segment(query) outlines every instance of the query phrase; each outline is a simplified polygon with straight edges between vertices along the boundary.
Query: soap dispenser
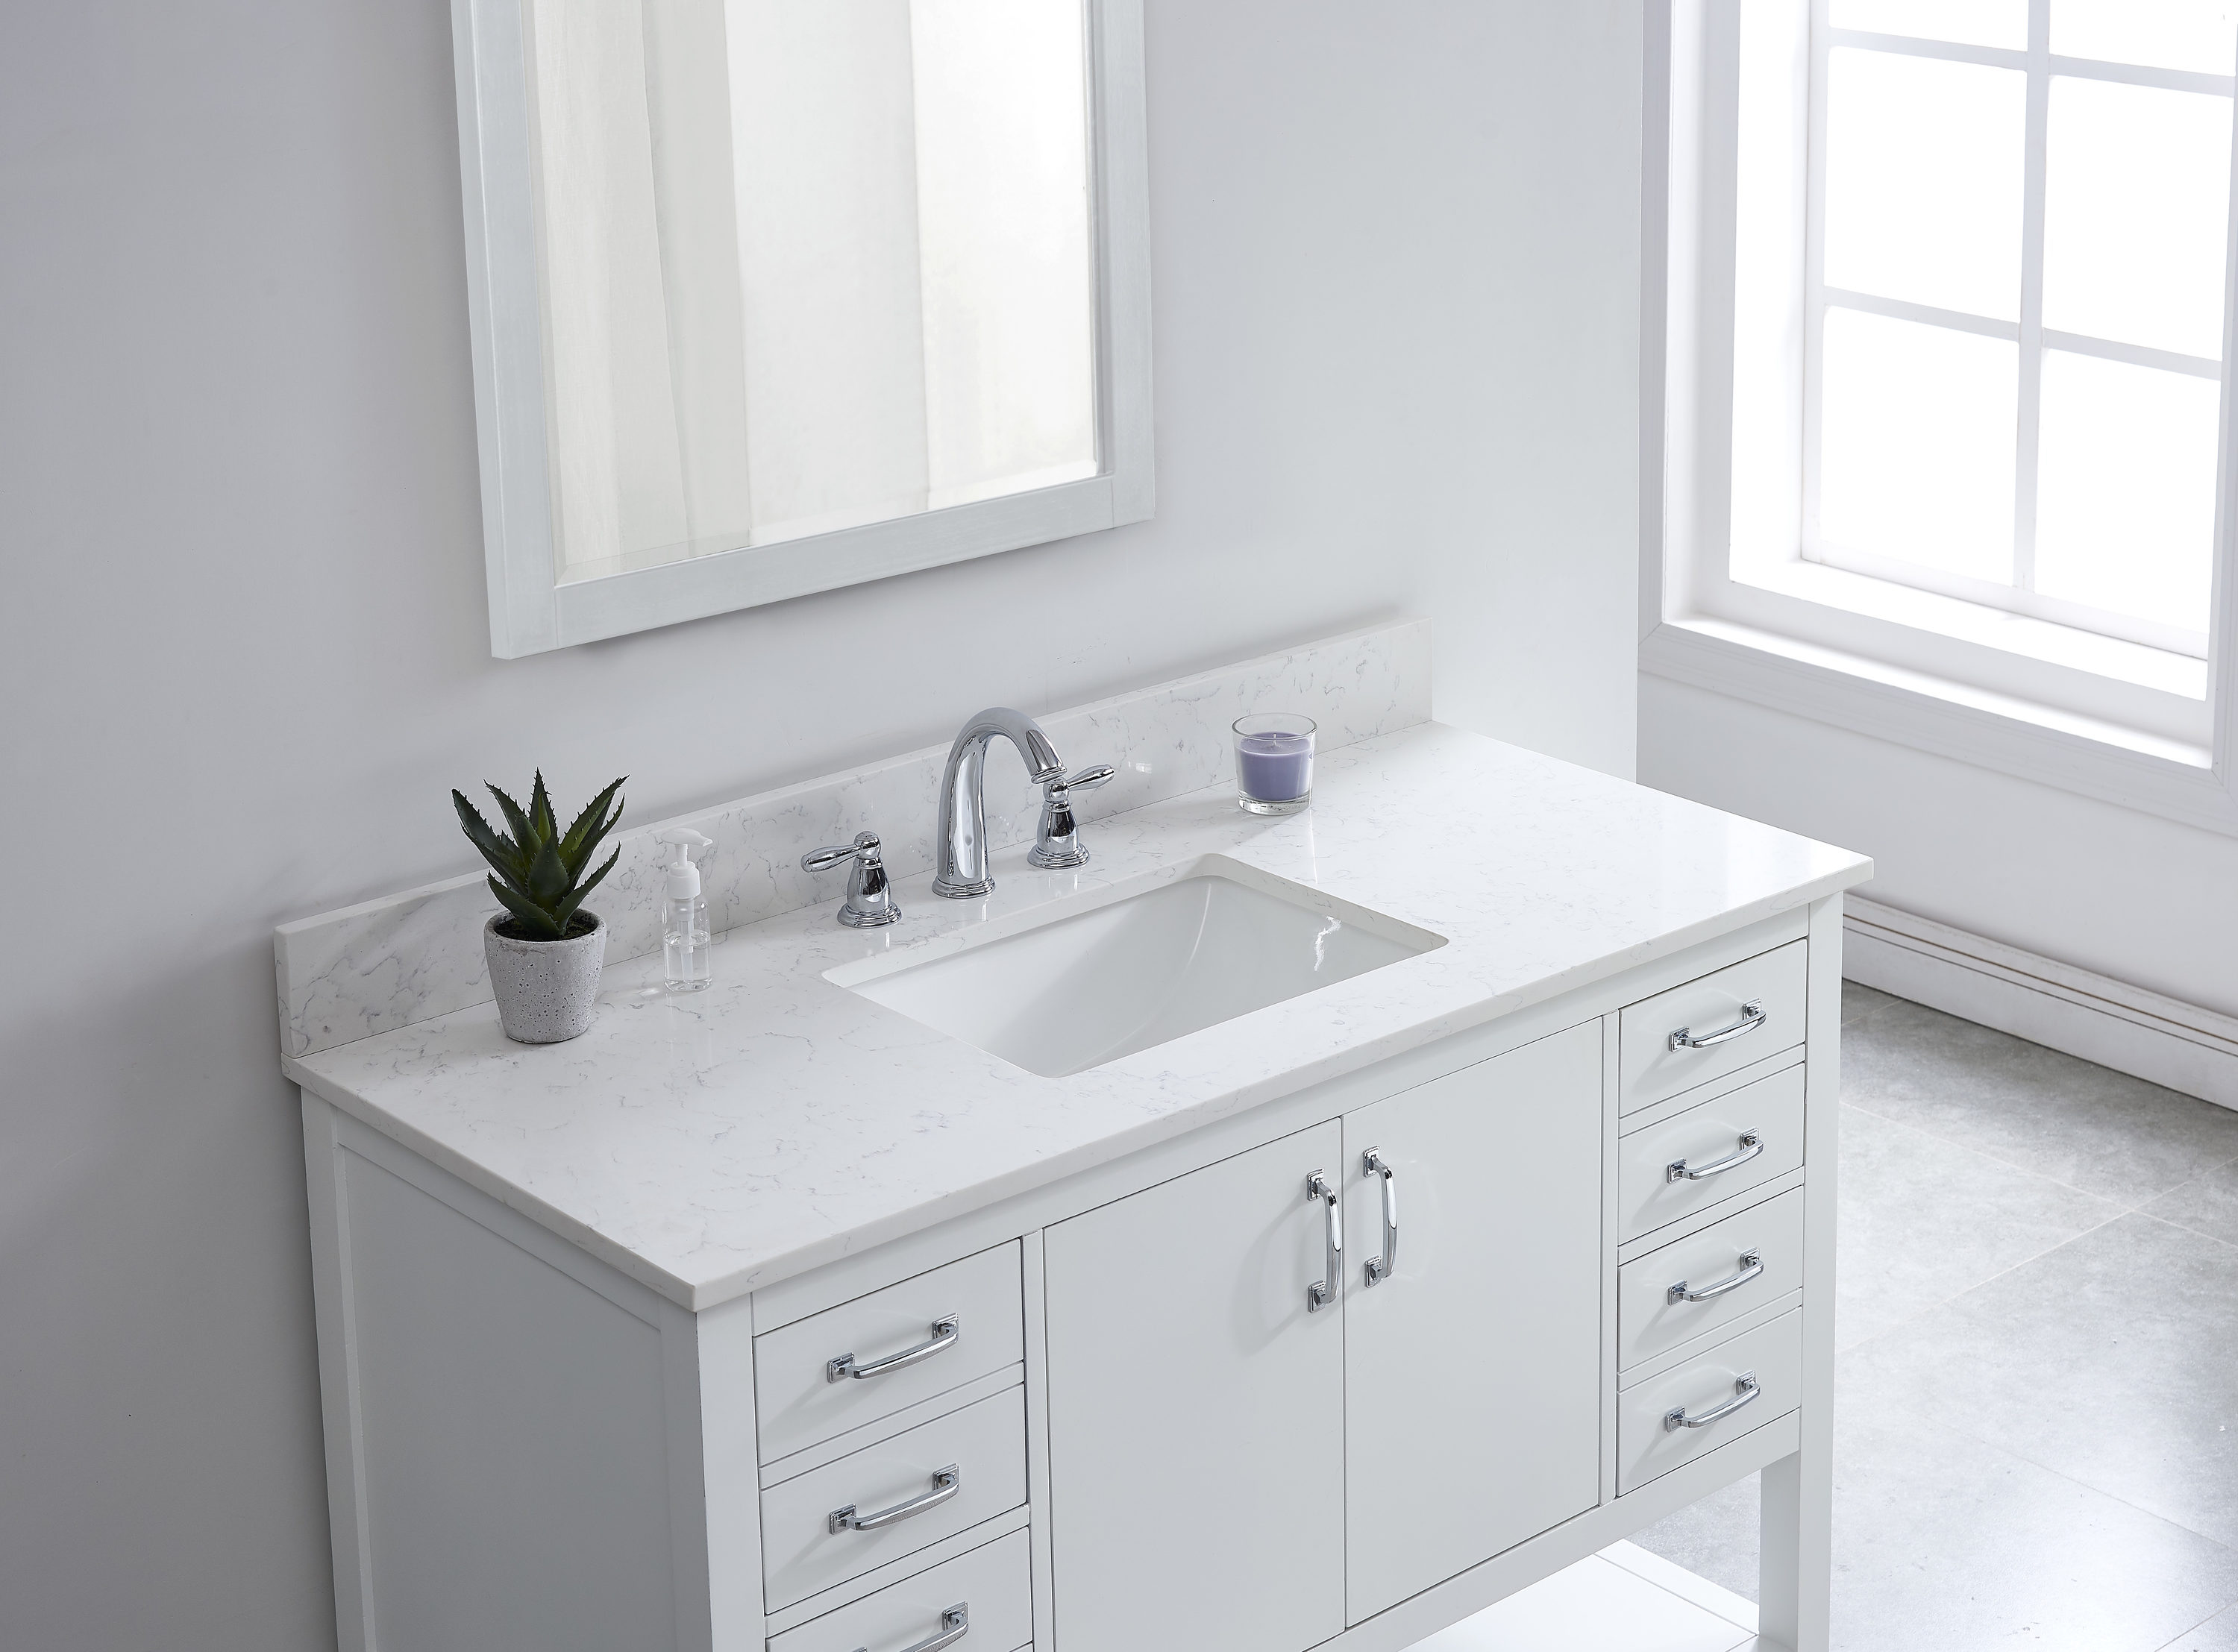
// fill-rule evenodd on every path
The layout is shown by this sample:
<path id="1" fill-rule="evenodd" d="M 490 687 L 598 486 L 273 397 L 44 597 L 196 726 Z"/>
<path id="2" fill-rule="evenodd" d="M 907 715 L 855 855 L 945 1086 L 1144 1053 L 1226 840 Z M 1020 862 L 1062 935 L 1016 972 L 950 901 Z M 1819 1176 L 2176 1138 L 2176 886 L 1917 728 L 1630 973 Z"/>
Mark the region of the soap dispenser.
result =
<path id="1" fill-rule="evenodd" d="M 661 912 L 665 986 L 672 991 L 696 991 L 710 986 L 712 980 L 712 938 L 707 902 L 701 891 L 701 873 L 691 857 L 692 849 L 707 848 L 712 840 L 694 829 L 682 827 L 661 833 L 657 841 L 674 851 L 665 867 L 665 892 Z"/>

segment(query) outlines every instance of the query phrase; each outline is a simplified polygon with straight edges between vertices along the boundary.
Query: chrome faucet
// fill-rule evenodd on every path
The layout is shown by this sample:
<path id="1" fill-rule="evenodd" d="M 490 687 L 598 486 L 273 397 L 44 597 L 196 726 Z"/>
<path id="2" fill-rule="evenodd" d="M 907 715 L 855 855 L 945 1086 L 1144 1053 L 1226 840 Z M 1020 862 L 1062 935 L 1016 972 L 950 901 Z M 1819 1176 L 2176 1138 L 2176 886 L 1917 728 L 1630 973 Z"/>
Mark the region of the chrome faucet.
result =
<path id="1" fill-rule="evenodd" d="M 1032 780 L 1042 784 L 1063 777 L 1063 767 L 1049 739 L 1033 719 L 1012 709 L 997 707 L 981 711 L 966 723 L 952 746 L 944 774 L 939 804 L 939 838 L 934 894 L 953 899 L 976 898 L 994 889 L 985 840 L 984 763 L 988 745 L 998 735 L 1016 745 Z"/>

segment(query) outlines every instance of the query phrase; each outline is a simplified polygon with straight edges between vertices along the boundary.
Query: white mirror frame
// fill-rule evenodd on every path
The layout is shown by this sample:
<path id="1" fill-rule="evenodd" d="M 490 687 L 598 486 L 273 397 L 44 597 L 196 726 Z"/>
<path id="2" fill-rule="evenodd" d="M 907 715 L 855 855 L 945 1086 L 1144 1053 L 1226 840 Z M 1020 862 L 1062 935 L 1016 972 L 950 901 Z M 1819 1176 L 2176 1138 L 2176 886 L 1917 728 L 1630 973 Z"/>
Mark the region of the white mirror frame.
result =
<path id="1" fill-rule="evenodd" d="M 1141 0 L 1085 0 L 1091 41 L 1092 154 L 1096 192 L 1099 475 L 1057 486 L 778 543 L 703 555 L 665 565 L 562 584 L 557 579 L 546 381 L 533 186 L 522 0 L 452 0 L 467 268 L 492 650 L 496 657 L 512 658 L 1096 531 L 1151 517 L 1154 501 L 1147 159 Z"/>

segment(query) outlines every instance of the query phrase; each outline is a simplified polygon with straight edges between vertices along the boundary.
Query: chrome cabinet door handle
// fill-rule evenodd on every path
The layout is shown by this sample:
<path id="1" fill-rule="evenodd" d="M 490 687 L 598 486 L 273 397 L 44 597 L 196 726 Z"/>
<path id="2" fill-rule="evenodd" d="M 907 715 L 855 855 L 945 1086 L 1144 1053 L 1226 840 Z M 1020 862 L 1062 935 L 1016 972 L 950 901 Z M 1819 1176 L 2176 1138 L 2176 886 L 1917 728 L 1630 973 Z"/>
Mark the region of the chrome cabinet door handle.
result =
<path id="1" fill-rule="evenodd" d="M 1691 1288 L 1686 1281 L 1681 1280 L 1670 1285 L 1666 1292 L 1666 1305 L 1682 1302 L 1698 1303 L 1712 1299 L 1740 1287 L 1763 1273 L 1764 1265 L 1759 1251 L 1751 1250 L 1740 1255 L 1738 1270 L 1725 1279 L 1698 1289 Z"/>
<path id="2" fill-rule="evenodd" d="M 1727 1042 L 1752 1032 L 1765 1023 L 1766 1017 L 1760 999 L 1743 1004 L 1740 1020 L 1724 1028 L 1698 1036 L 1684 1027 L 1669 1033 L 1666 1050 L 1708 1048 Z"/>
<path id="3" fill-rule="evenodd" d="M 1370 1288 L 1394 1274 L 1399 1232 L 1394 1169 L 1376 1148 L 1368 1148 L 1363 1154 L 1363 1173 L 1381 1177 L 1381 1195 L 1383 1227 L 1383 1251 L 1381 1258 L 1370 1258 L 1364 1265 L 1365 1285 Z"/>
<path id="4" fill-rule="evenodd" d="M 960 1490 L 960 1475 L 957 1465 L 951 1464 L 935 1472 L 931 1477 L 933 1491 L 870 1515 L 859 1515 L 854 1503 L 831 1511 L 827 1517 L 827 1532 L 835 1535 L 844 1530 L 874 1531 L 926 1512 L 956 1497 Z"/>
<path id="5" fill-rule="evenodd" d="M 1765 1149 L 1760 1132 L 1751 1129 L 1741 1133 L 1738 1138 L 1738 1151 L 1699 1166 L 1691 1166 L 1686 1159 L 1672 1161 L 1666 1167 L 1666 1183 L 1673 1183 L 1682 1180 L 1697 1180 L 1712 1177 L 1736 1167 L 1760 1155 Z"/>
<path id="6" fill-rule="evenodd" d="M 1343 1239 L 1338 1193 L 1319 1169 L 1309 1175 L 1306 1184 L 1308 1201 L 1322 1203 L 1325 1227 L 1325 1272 L 1323 1279 L 1309 1284 L 1306 1292 L 1309 1313 L 1315 1312 L 1334 1299 L 1341 1281 Z"/>
<path id="7" fill-rule="evenodd" d="M 956 1314 L 946 1314 L 930 1324 L 930 1339 L 877 1361 L 858 1365 L 852 1351 L 827 1360 L 826 1378 L 828 1383 L 876 1378 L 922 1363 L 956 1344 L 960 1335 L 960 1320 Z"/>
<path id="8" fill-rule="evenodd" d="M 929 1637 L 902 1649 L 902 1652 L 940 1652 L 963 1639 L 969 1629 L 968 1602 L 957 1603 L 943 1610 L 940 1616 L 940 1629 Z M 857 1647 L 854 1652 L 870 1652 L 866 1647 Z"/>
<path id="9" fill-rule="evenodd" d="M 1682 1427 L 1691 1429 L 1711 1425 L 1739 1411 L 1761 1397 L 1756 1373 L 1749 1371 L 1736 1379 L 1734 1398 L 1698 1415 L 1690 1416 L 1685 1407 L 1675 1408 L 1666 1413 L 1663 1422 L 1666 1431 L 1673 1431 Z"/>

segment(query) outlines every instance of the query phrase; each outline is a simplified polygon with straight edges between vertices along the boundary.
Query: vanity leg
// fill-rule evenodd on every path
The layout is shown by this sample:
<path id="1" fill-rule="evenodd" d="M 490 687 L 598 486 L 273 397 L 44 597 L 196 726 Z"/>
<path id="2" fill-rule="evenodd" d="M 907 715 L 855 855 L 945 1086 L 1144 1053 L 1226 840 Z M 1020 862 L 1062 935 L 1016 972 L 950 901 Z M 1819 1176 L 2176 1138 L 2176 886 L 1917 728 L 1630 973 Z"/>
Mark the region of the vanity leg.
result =
<path id="1" fill-rule="evenodd" d="M 1831 1467 L 1823 1446 L 1815 1450 L 1807 1422 L 1804 1448 L 1765 1467 L 1761 1476 L 1759 1631 L 1763 1642 L 1801 1652 L 1824 1652 L 1829 1644 L 1828 1610 L 1831 1549 Z"/>
<path id="2" fill-rule="evenodd" d="M 1834 1255 L 1838 1123 L 1842 906 L 1838 895 L 1814 903 L 1811 909 L 1806 1085 L 1806 1162 L 1802 1378 L 1798 1450 L 1766 1467 L 1761 1474 L 1759 1629 L 1762 1642 L 1800 1652 L 1825 1652 L 1829 1645 L 1834 1383 Z"/>

